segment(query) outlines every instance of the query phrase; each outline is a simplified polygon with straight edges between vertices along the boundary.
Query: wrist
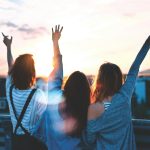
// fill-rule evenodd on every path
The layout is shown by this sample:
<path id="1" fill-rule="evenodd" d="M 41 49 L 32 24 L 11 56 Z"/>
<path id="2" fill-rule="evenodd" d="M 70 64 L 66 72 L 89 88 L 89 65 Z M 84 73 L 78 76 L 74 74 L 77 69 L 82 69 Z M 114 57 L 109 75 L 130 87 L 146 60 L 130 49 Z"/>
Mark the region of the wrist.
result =
<path id="1" fill-rule="evenodd" d="M 58 40 L 53 40 L 53 43 L 56 44 L 58 43 Z"/>
<path id="2" fill-rule="evenodd" d="M 6 45 L 7 49 L 10 49 L 11 47 L 11 45 Z"/>
<path id="3" fill-rule="evenodd" d="M 59 45 L 58 41 L 54 41 L 56 42 L 53 42 L 53 46 L 55 47 L 59 47 Z"/>

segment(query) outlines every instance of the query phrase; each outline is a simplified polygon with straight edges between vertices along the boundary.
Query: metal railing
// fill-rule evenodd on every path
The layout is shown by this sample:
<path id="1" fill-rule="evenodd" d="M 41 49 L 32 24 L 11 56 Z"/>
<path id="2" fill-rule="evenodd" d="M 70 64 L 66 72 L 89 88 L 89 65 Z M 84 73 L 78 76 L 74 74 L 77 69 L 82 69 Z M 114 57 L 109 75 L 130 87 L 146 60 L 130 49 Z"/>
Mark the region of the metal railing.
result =
<path id="1" fill-rule="evenodd" d="M 137 150 L 150 150 L 150 120 L 138 119 L 132 119 L 134 130 L 136 142 L 137 148 Z M 12 128 L 11 124 L 10 115 L 8 114 L 0 114 L 0 150 L 11 150 L 11 134 Z"/>

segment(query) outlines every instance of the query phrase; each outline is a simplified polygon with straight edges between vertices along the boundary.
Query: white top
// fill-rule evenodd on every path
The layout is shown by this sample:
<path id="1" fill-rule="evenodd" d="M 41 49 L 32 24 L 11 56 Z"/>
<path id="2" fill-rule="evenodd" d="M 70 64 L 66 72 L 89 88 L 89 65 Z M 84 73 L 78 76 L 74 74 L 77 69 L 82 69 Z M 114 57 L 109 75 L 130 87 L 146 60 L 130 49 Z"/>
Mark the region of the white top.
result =
<path id="1" fill-rule="evenodd" d="M 26 111 L 22 120 L 22 123 L 23 127 L 27 129 L 31 134 L 35 132 L 38 127 L 40 120 L 42 116 L 42 115 L 46 109 L 47 105 L 47 100 L 42 90 L 38 89 L 37 89 L 32 98 Z M 32 88 L 25 90 L 20 90 L 14 87 L 12 91 L 12 96 L 13 100 L 17 115 L 19 116 L 20 115 L 24 105 L 29 95 L 32 90 Z M 10 87 L 12 84 L 11 80 L 12 81 L 10 76 L 8 76 L 6 80 L 6 94 L 9 107 L 11 119 L 13 126 L 13 132 L 15 129 L 17 121 L 15 115 L 14 115 L 12 107 L 10 101 L 10 93 L 9 95 L 10 89 Z M 17 130 L 16 134 L 24 134 L 23 130 L 19 127 Z"/>

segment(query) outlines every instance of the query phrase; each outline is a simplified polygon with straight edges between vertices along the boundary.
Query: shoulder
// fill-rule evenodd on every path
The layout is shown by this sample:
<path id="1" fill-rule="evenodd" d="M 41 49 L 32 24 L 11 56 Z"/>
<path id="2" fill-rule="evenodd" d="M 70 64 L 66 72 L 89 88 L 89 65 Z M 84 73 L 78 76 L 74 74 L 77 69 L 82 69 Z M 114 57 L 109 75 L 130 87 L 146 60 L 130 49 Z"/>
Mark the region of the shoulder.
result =
<path id="1" fill-rule="evenodd" d="M 43 102 L 46 103 L 47 103 L 46 95 L 45 94 L 41 89 L 37 88 L 35 94 L 34 98 L 36 99 L 34 100 L 40 103 L 42 102 L 43 104 Z"/>
<path id="2" fill-rule="evenodd" d="M 98 103 L 91 104 L 88 109 L 88 120 L 92 120 L 98 118 L 100 116 L 102 116 L 100 115 L 104 112 L 104 108 L 103 104 L 102 104 L 98 102 Z"/>
<path id="3" fill-rule="evenodd" d="M 64 100 L 58 104 L 60 110 L 64 110 L 66 108 L 66 104 Z"/>
<path id="4" fill-rule="evenodd" d="M 40 96 L 44 95 L 44 93 L 41 89 L 37 88 L 36 87 L 36 92 L 34 93 L 38 96 Z"/>
<path id="5" fill-rule="evenodd" d="M 12 78 L 9 74 L 6 79 L 6 87 L 10 86 L 12 83 Z"/>

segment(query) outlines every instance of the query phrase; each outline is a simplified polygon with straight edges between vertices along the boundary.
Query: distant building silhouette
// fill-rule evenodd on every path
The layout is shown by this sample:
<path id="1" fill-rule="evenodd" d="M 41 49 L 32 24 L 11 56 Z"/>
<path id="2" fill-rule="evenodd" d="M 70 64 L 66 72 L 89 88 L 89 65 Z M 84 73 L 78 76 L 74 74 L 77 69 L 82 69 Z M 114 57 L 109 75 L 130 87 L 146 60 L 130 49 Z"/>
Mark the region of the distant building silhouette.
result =
<path id="1" fill-rule="evenodd" d="M 6 87 L 5 89 L 6 78 L 4 77 L 0 77 L 0 112 L 3 113 L 9 113 L 8 104 L 7 105 L 6 94 Z"/>
<path id="2" fill-rule="evenodd" d="M 146 69 L 148 70 L 142 71 L 139 73 L 139 77 L 137 79 L 135 87 L 135 93 L 137 97 L 137 102 L 138 104 L 145 103 L 147 103 L 150 107 L 150 69 Z"/>
<path id="3" fill-rule="evenodd" d="M 4 77 L 0 77 L 0 97 L 6 97 L 6 87 L 5 89 L 6 78 Z"/>

